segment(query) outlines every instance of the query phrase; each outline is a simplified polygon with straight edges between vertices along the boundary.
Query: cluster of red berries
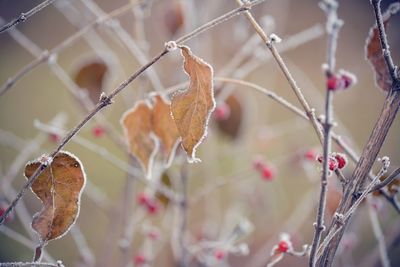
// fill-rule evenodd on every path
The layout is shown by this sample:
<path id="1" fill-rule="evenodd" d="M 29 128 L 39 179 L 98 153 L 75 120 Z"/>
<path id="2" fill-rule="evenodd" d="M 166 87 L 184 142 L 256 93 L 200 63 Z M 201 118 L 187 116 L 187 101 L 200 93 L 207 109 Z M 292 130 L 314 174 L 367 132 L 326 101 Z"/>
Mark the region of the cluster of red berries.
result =
<path id="1" fill-rule="evenodd" d="M 150 197 L 146 192 L 142 192 L 138 194 L 137 200 L 138 204 L 146 209 L 149 214 L 157 214 L 160 208 L 159 206 L 159 202 L 154 198 Z"/>
<path id="2" fill-rule="evenodd" d="M 228 119 L 231 111 L 229 106 L 224 102 L 223 102 L 219 104 L 218 105 L 215 109 L 213 114 L 216 120 L 220 120 L 219 121 Z"/>
<path id="3" fill-rule="evenodd" d="M 356 77 L 352 74 L 346 71 L 341 70 L 338 74 L 334 74 L 329 76 L 326 82 L 327 89 L 333 91 L 342 90 L 347 89 L 355 84 L 357 81 Z"/>
<path id="4" fill-rule="evenodd" d="M 269 181 L 273 180 L 276 175 L 276 171 L 274 167 L 272 165 L 268 164 L 261 159 L 258 158 L 253 161 L 253 166 L 256 170 L 260 172 L 261 176 L 265 181 Z"/>
<path id="5" fill-rule="evenodd" d="M 328 158 L 328 167 L 330 171 L 334 171 L 338 169 L 342 169 L 347 165 L 348 161 L 346 156 L 342 153 L 332 153 Z M 321 155 L 317 157 L 317 161 L 321 163 L 323 162 L 323 156 Z"/>

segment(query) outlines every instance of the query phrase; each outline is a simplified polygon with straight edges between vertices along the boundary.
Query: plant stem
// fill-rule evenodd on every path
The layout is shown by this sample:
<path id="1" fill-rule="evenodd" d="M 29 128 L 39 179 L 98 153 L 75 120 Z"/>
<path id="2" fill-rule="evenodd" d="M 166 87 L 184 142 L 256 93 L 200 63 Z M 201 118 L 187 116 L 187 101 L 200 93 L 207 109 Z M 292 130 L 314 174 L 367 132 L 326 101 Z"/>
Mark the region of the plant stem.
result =
<path id="1" fill-rule="evenodd" d="M 4 25 L 0 28 L 0 33 L 2 33 L 6 31 L 20 23 L 25 21 L 30 17 L 36 13 L 40 11 L 44 8 L 53 3 L 56 0 L 46 0 L 41 3 L 30 10 L 24 13 L 21 13 L 18 18 L 15 19 Z"/>

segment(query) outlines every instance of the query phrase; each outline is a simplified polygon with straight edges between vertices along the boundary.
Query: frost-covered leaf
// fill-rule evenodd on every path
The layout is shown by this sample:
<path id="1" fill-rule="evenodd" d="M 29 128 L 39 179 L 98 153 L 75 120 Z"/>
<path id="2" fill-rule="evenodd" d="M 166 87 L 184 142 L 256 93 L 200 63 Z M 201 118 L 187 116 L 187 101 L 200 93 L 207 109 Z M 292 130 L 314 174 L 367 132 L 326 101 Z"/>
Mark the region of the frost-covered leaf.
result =
<path id="1" fill-rule="evenodd" d="M 78 86 L 88 92 L 89 96 L 93 103 L 98 103 L 100 95 L 102 91 L 104 79 L 108 69 L 107 65 L 100 59 L 96 59 L 89 62 L 86 62 L 80 66 L 75 76 L 75 81 Z"/>
<path id="2" fill-rule="evenodd" d="M 152 133 L 152 110 L 150 105 L 144 101 L 139 101 L 133 108 L 129 110 L 124 113 L 121 119 L 121 123 L 124 130 L 124 134 L 128 144 L 131 154 L 135 156 L 139 161 L 143 169 L 148 177 L 150 177 L 150 173 L 154 157 L 158 149 L 158 143 L 153 134 Z"/>
<path id="3" fill-rule="evenodd" d="M 190 84 L 187 90 L 178 92 L 172 97 L 171 106 L 172 114 L 182 140 L 182 145 L 188 156 L 188 162 L 200 161 L 195 156 L 197 146 L 201 143 L 207 133 L 208 121 L 212 112 L 215 107 L 215 103 L 212 78 L 213 74 L 213 70 L 211 66 L 193 54 L 187 46 L 180 46 L 181 52 L 184 59 L 184 69 L 190 79 Z"/>
<path id="4" fill-rule="evenodd" d="M 168 166 L 172 162 L 179 139 L 179 134 L 175 124 L 172 118 L 170 108 L 170 104 L 159 95 L 154 96 L 154 102 L 152 112 L 152 124 L 153 130 L 156 136 L 160 139 L 161 149 L 163 156 L 166 160 Z"/>
<path id="5" fill-rule="evenodd" d="M 80 197 L 84 187 L 86 178 L 82 164 L 78 158 L 68 152 L 60 151 L 55 157 L 51 163 L 37 179 L 33 183 L 31 189 L 42 202 L 44 206 L 42 210 L 34 215 L 32 223 L 32 227 L 38 234 L 42 242 L 46 243 L 48 241 L 59 238 L 67 232 L 76 220 L 79 214 L 80 202 Z M 27 178 L 31 177 L 36 170 L 41 165 L 42 157 L 36 160 L 27 164 L 24 173 Z"/>
<path id="6" fill-rule="evenodd" d="M 383 56 L 381 44 L 379 36 L 379 32 L 376 24 L 371 28 L 368 36 L 366 42 L 366 57 L 372 66 L 374 70 L 375 74 L 375 80 L 378 87 L 385 91 L 390 91 L 392 83 L 392 80 L 384 58 Z M 385 30 L 387 27 L 390 19 L 392 15 L 396 14 L 400 9 L 400 2 L 392 3 L 387 10 L 383 15 L 383 19 Z"/>

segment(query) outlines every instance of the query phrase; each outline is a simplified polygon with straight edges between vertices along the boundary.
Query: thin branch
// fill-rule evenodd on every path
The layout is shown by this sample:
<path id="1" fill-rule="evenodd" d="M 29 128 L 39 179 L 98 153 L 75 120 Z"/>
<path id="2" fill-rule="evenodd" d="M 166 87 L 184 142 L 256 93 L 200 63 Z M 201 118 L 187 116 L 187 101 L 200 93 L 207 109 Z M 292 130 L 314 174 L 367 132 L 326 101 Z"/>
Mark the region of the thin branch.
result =
<path id="1" fill-rule="evenodd" d="M 325 121 L 323 124 L 324 133 L 323 144 L 323 167 L 321 181 L 320 197 L 318 203 L 318 210 L 316 218 L 315 229 L 314 236 L 310 252 L 309 266 L 314 267 L 316 263 L 316 252 L 322 236 L 322 233 L 325 229 L 324 221 L 327 192 L 329 168 L 329 160 L 331 149 L 331 135 L 333 111 L 332 100 L 333 102 L 333 91 L 327 88 L 326 88 L 325 111 Z M 327 50 L 327 59 L 328 69 L 325 77 L 328 79 L 333 75 L 335 67 L 335 58 L 337 43 L 337 39 L 340 27 L 342 25 L 342 21 L 338 19 L 337 14 L 338 2 L 332 0 L 319 3 L 326 14 L 327 18 L 328 45 Z"/>
<path id="2" fill-rule="evenodd" d="M 388 185 L 394 180 L 398 178 L 397 176 L 400 174 L 400 167 L 395 170 L 387 177 L 381 182 L 376 185 L 376 186 L 371 189 L 371 193 L 373 191 L 379 190 Z"/>
<path id="3" fill-rule="evenodd" d="M 182 162 L 180 177 L 181 179 L 180 183 L 182 199 L 180 204 L 178 207 L 179 219 L 177 236 L 179 245 L 179 251 L 178 257 L 179 256 L 178 262 L 179 260 L 178 267 L 184 267 L 188 266 L 188 261 L 186 244 L 185 240 L 187 227 L 187 222 L 188 200 L 188 167 L 186 162 Z"/>
<path id="4" fill-rule="evenodd" d="M 27 267 L 36 266 L 55 267 L 60 267 L 64 266 L 61 261 L 58 261 L 56 264 L 50 263 L 29 262 L 10 262 L 0 263 L 0 267 Z"/>
<path id="5" fill-rule="evenodd" d="M 381 260 L 382 266 L 383 267 L 389 267 L 391 266 L 386 247 L 384 235 L 381 227 L 380 224 L 376 209 L 373 206 L 371 202 L 371 197 L 369 197 L 368 199 L 367 197 L 368 204 L 368 208 L 370 220 L 373 231 L 374 234 L 378 242 L 379 252 Z"/>
<path id="6" fill-rule="evenodd" d="M 65 145 L 69 142 L 71 138 L 75 136 L 87 122 L 91 120 L 95 115 L 108 105 L 111 105 L 114 98 L 118 94 L 140 75 L 164 56 L 169 53 L 169 49 L 165 48 L 160 52 L 151 60 L 140 68 L 110 93 L 108 97 L 103 93 L 100 100 L 90 113 L 74 128 L 65 136 L 58 146 L 48 157 L 48 162 L 42 163 L 28 180 L 28 181 L 22 188 L 10 205 L 3 214 L 0 219 L 0 227 L 4 222 L 5 220 L 12 211 L 22 197 L 41 173 L 48 167 L 49 163 Z M 181 44 L 203 32 L 227 20 L 244 11 L 246 11 L 253 6 L 261 3 L 266 0 L 258 0 L 248 4 L 244 7 L 237 8 L 209 22 L 178 39 L 175 43 Z"/>
<path id="7" fill-rule="evenodd" d="M 105 16 L 93 21 L 83 28 L 73 34 L 58 45 L 49 51 L 47 50 L 43 51 L 41 55 L 22 68 L 13 76 L 7 79 L 7 80 L 0 88 L 0 97 L 5 93 L 12 88 L 13 85 L 27 74 L 29 73 L 38 66 L 45 62 L 49 59 L 51 55 L 56 55 L 76 42 L 89 31 L 94 27 L 102 23 L 104 23 L 110 19 L 121 15 L 129 11 L 132 6 L 142 3 L 142 2 L 146 0 L 137 0 L 139 1 L 132 2 L 126 5 L 116 9 L 111 12 Z"/>
<path id="8" fill-rule="evenodd" d="M 45 0 L 40 4 L 36 6 L 30 10 L 24 13 L 21 13 L 18 18 L 15 19 L 4 25 L 0 28 L 0 33 L 2 33 L 6 31 L 20 23 L 25 21 L 30 17 L 36 13 L 40 11 L 44 8 L 53 3 L 56 0 Z"/>

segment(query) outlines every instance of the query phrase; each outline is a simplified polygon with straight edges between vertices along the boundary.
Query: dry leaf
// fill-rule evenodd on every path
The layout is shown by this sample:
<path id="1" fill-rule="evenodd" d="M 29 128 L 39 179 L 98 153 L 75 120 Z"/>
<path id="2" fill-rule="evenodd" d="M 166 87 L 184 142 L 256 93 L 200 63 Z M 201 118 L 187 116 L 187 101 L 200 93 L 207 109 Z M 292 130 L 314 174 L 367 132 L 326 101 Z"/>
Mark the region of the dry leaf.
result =
<path id="1" fill-rule="evenodd" d="M 151 170 L 153 159 L 157 152 L 158 148 L 158 142 L 152 133 L 152 113 L 151 106 L 147 103 L 143 101 L 139 101 L 133 108 L 129 110 L 124 113 L 121 119 L 121 123 L 124 130 L 124 134 L 127 140 L 130 151 L 139 161 L 142 167 L 145 172 L 147 177 L 151 177 Z"/>
<path id="2" fill-rule="evenodd" d="M 87 90 L 89 96 L 93 103 L 98 103 L 100 95 L 102 91 L 104 79 L 108 69 L 107 65 L 99 59 L 98 59 L 87 63 L 87 62 L 80 67 L 75 77 L 75 81 L 78 86 L 83 89 Z"/>
<path id="3" fill-rule="evenodd" d="M 59 238 L 66 234 L 78 217 L 80 205 L 80 197 L 84 187 L 86 178 L 82 164 L 78 158 L 68 152 L 62 151 L 57 154 L 50 165 L 35 181 L 32 185 L 31 189 L 42 202 L 44 206 L 42 210 L 34 215 L 32 223 L 32 227 L 39 235 L 41 241 L 45 243 L 48 241 Z M 41 164 L 41 159 L 31 162 L 26 165 L 24 174 L 27 178 L 31 177 L 36 170 Z"/>
<path id="4" fill-rule="evenodd" d="M 190 84 L 188 89 L 184 91 L 178 92 L 173 96 L 171 106 L 172 114 L 182 140 L 182 145 L 188 156 L 188 162 L 200 161 L 195 156 L 196 148 L 203 140 L 207 133 L 208 120 L 215 107 L 215 103 L 212 78 L 213 74 L 213 70 L 211 66 L 193 54 L 187 46 L 181 46 L 181 52 L 184 59 L 184 69 L 190 79 Z"/>
<path id="5" fill-rule="evenodd" d="M 376 25 L 371 28 L 368 36 L 366 42 L 366 56 L 373 68 L 375 73 L 375 80 L 378 87 L 385 91 L 390 91 L 392 84 L 392 79 L 383 56 L 381 44 L 379 36 L 379 32 Z M 400 3 L 397 2 L 390 5 L 386 12 L 383 15 L 383 19 L 385 30 L 392 15 L 396 14 L 400 9 Z"/>
<path id="6" fill-rule="evenodd" d="M 229 115 L 226 119 L 222 120 L 218 120 L 217 123 L 218 127 L 221 132 L 234 139 L 237 137 L 240 131 L 240 127 L 242 122 L 242 107 L 240 102 L 237 97 L 233 94 L 232 95 L 231 93 L 225 101 L 225 102 L 229 108 L 230 113 L 229 114 Z"/>
<path id="7" fill-rule="evenodd" d="M 166 161 L 166 165 L 169 166 L 173 160 L 176 148 L 179 142 L 179 133 L 174 121 L 171 115 L 170 106 L 159 94 L 154 97 L 154 103 L 152 113 L 152 123 L 153 131 L 160 140 L 161 146 L 161 150 Z"/>

